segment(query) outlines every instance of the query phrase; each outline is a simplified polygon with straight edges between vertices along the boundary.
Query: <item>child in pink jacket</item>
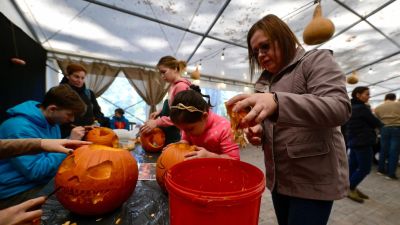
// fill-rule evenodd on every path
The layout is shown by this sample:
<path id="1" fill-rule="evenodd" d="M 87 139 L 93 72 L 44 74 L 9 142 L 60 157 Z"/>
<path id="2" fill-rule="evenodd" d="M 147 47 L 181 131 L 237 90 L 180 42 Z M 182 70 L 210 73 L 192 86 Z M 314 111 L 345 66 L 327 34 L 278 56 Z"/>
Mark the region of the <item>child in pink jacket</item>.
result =
<path id="1" fill-rule="evenodd" d="M 205 101 L 202 97 L 208 97 L 202 95 L 198 86 L 193 85 L 190 87 L 198 90 L 191 90 L 183 91 L 177 94 L 171 106 L 170 117 L 172 121 L 182 132 L 182 142 L 186 142 L 192 145 L 196 145 L 196 151 L 189 153 L 185 156 L 187 159 L 200 158 L 226 158 L 240 160 L 239 147 L 234 141 L 230 126 L 230 122 L 225 118 L 213 113 L 210 109 L 210 103 Z"/>

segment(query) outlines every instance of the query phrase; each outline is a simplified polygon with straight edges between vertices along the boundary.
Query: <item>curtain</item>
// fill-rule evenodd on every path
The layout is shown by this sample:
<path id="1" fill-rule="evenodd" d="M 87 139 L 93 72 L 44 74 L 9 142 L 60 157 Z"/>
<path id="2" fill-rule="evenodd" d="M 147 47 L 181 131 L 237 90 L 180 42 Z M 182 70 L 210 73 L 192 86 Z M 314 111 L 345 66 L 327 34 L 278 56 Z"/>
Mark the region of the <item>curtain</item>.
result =
<path id="1" fill-rule="evenodd" d="M 107 64 L 95 62 L 91 63 L 81 62 L 75 62 L 68 59 L 64 59 L 62 60 L 57 60 L 59 66 L 64 74 L 66 74 L 66 70 L 67 66 L 71 63 L 78 63 L 82 65 L 86 68 L 87 72 L 85 79 L 85 83 L 87 88 L 93 91 L 96 97 L 101 96 L 109 87 L 115 79 L 120 71 L 119 67 L 114 67 Z"/>
<path id="2" fill-rule="evenodd" d="M 150 105 L 150 113 L 155 112 L 156 110 L 156 105 L 161 102 L 163 98 L 167 92 L 169 87 L 168 83 L 164 81 L 158 73 L 154 71 L 137 68 L 123 68 L 124 73 L 129 82 L 136 91 L 147 104 Z"/>

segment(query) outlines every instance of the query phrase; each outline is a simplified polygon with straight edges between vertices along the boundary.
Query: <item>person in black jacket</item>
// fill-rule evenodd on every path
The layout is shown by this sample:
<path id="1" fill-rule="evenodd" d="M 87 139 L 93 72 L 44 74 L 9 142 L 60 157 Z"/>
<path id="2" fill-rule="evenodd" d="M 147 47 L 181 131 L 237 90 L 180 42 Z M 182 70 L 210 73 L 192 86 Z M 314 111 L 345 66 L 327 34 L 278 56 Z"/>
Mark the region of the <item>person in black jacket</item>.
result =
<path id="1" fill-rule="evenodd" d="M 76 91 L 87 106 L 86 112 L 83 116 L 75 118 L 74 124 L 66 124 L 61 127 L 61 134 L 63 138 L 67 137 L 74 126 L 86 126 L 93 125 L 96 119 L 100 124 L 102 126 L 108 127 L 108 122 L 104 115 L 101 111 L 101 109 L 92 90 L 86 88 L 84 81 L 87 73 L 85 67 L 80 64 L 74 63 L 68 65 L 66 70 L 67 74 L 63 78 L 60 84 L 64 83 L 69 85 L 72 89 Z"/>
<path id="2" fill-rule="evenodd" d="M 350 189 L 348 197 L 353 200 L 362 203 L 364 200 L 370 198 L 360 191 L 357 187 L 368 174 L 370 173 L 371 169 L 373 154 L 373 146 L 376 142 L 377 138 L 375 129 L 379 128 L 383 126 L 382 122 L 378 118 L 374 116 L 369 106 L 366 104 L 370 98 L 369 87 L 358 86 L 352 92 L 352 97 L 351 101 L 352 109 L 352 114 L 349 120 L 346 124 L 346 129 L 347 145 L 350 150 L 349 163 L 349 169 Z"/>

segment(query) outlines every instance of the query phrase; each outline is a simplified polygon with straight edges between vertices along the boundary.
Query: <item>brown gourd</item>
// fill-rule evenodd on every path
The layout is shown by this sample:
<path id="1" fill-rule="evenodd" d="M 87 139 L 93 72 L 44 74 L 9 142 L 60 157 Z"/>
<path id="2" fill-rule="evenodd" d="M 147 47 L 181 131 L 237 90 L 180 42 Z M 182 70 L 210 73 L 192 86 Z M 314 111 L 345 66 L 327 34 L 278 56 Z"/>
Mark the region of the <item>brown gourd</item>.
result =
<path id="1" fill-rule="evenodd" d="M 192 79 L 199 80 L 200 78 L 200 72 L 197 66 L 194 72 L 193 70 L 192 74 L 191 72 L 191 77 Z"/>
<path id="2" fill-rule="evenodd" d="M 358 80 L 358 76 L 354 70 L 351 75 L 347 77 L 347 83 L 352 85 L 358 83 L 359 79 Z"/>
<path id="3" fill-rule="evenodd" d="M 308 24 L 304 30 L 303 34 L 303 38 L 304 42 L 305 43 L 309 45 L 316 45 L 325 42 L 331 38 L 335 31 L 335 29 L 334 25 L 331 20 L 327 19 L 322 16 L 322 11 L 320 3 L 319 2 L 314 11 L 313 18 L 309 24 Z"/>

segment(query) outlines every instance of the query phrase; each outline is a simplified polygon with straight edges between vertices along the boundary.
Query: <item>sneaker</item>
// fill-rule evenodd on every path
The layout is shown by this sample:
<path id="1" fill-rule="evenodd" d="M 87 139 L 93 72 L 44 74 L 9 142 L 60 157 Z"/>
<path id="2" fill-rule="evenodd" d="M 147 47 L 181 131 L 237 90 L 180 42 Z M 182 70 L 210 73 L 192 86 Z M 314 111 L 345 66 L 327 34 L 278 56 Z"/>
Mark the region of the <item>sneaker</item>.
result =
<path id="1" fill-rule="evenodd" d="M 389 180 L 397 180 L 400 179 L 396 176 L 386 176 L 385 178 Z"/>
<path id="2" fill-rule="evenodd" d="M 365 200 L 361 198 L 355 190 L 350 190 L 347 196 L 349 198 L 354 201 L 358 202 L 359 203 L 363 203 L 364 201 Z"/>
<path id="3" fill-rule="evenodd" d="M 369 199 L 369 196 L 365 194 L 358 189 L 356 188 L 355 190 L 360 198 L 365 199 Z"/>
<path id="4" fill-rule="evenodd" d="M 385 175 L 385 173 L 381 171 L 377 171 L 376 173 L 377 175 L 381 175 L 381 176 Z"/>

